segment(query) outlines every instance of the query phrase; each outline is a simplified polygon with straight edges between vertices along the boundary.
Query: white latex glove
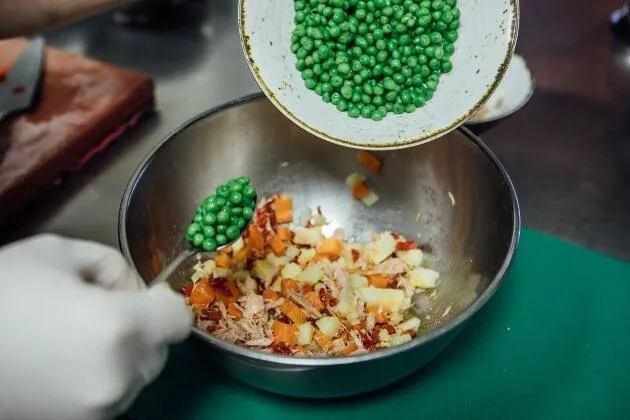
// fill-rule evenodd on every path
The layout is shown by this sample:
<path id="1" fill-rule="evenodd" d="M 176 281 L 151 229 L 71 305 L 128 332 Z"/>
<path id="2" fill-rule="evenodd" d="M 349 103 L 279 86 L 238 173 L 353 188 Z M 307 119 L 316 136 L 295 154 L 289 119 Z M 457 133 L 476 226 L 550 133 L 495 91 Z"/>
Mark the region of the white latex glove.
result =
<path id="1" fill-rule="evenodd" d="M 160 373 L 166 361 L 168 344 L 186 339 L 191 329 L 191 315 L 182 298 L 166 287 L 148 289 L 117 250 L 92 242 L 73 240 L 45 234 L 0 249 L 0 420 L 92 420 L 111 419 L 128 408 L 140 391 Z"/>

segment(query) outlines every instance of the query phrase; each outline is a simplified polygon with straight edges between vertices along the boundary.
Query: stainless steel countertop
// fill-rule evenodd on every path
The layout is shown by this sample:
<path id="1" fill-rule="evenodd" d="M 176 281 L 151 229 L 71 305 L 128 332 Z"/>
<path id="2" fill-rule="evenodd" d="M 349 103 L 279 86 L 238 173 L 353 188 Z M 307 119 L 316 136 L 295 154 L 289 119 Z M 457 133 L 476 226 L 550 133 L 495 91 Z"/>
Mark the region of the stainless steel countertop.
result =
<path id="1" fill-rule="evenodd" d="M 249 71 L 242 54 L 237 29 L 237 2 L 233 0 L 194 1 L 187 5 L 188 19 L 180 23 L 174 21 L 170 29 L 152 30 L 131 29 L 116 25 L 109 13 L 45 35 L 47 41 L 53 45 L 111 63 L 145 72 L 156 77 L 158 115 L 127 136 L 80 172 L 68 177 L 54 194 L 33 204 L 20 223 L 1 238 L 7 240 L 42 231 L 92 239 L 116 246 L 118 209 L 125 186 L 135 168 L 151 149 L 179 125 L 200 112 L 236 98 L 259 91 Z M 571 99 L 553 87 L 566 87 L 568 79 L 554 78 L 558 63 L 550 61 L 537 44 L 547 45 L 550 38 L 538 34 L 545 24 L 536 18 L 536 26 L 521 25 L 519 45 L 533 68 L 539 87 L 530 105 L 513 117 L 485 129 L 481 136 L 499 156 L 513 176 L 522 206 L 525 225 L 559 236 L 623 259 L 630 260 L 630 202 L 627 179 L 630 156 L 624 123 L 599 136 L 616 136 L 616 152 L 609 156 L 610 142 L 575 143 L 570 130 L 558 131 L 553 117 L 554 107 L 570 106 Z M 602 108 L 598 115 L 595 108 L 583 108 L 577 119 L 589 113 L 595 118 L 617 118 L 627 120 L 624 106 L 617 106 L 614 112 Z M 572 151 L 563 156 L 571 159 L 582 156 L 574 165 L 565 165 L 557 155 L 549 154 L 543 159 L 531 150 L 538 148 L 541 152 L 547 148 Z M 543 0 L 536 0 L 523 5 L 523 20 L 545 5 Z M 582 19 L 562 28 L 568 37 L 586 25 Z M 541 138 L 530 145 L 523 145 L 523 131 Z M 605 23 L 607 16 L 592 10 L 585 14 Z M 556 20 L 550 19 L 548 31 L 557 31 Z M 607 31 L 607 27 L 598 24 L 598 31 Z M 559 50 L 563 46 L 559 43 L 550 47 Z"/>

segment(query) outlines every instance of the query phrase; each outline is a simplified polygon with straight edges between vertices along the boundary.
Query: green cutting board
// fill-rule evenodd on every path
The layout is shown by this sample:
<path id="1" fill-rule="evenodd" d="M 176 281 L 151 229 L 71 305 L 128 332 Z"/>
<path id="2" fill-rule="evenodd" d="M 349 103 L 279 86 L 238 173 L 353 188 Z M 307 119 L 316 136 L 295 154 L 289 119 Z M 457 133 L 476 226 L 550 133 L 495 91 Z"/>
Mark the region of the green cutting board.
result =
<path id="1" fill-rule="evenodd" d="M 186 344 L 174 348 L 166 370 L 158 380 L 144 392 L 128 414 L 134 420 L 269 419 L 323 420 L 328 419 L 502 419 L 630 419 L 630 265 L 600 255 L 529 230 L 524 230 L 515 262 L 509 276 L 489 303 L 480 311 L 448 349 L 430 364 L 407 379 L 386 389 L 352 399 L 317 401 L 296 400 L 255 390 L 198 363 L 198 354 Z"/>

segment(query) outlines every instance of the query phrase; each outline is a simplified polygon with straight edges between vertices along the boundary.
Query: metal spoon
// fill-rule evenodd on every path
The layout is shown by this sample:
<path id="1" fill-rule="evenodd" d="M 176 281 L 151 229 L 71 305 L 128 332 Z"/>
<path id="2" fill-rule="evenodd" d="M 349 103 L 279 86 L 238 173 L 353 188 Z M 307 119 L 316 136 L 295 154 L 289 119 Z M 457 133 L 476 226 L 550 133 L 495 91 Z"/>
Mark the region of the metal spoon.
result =
<path id="1" fill-rule="evenodd" d="M 188 275 L 196 263 L 200 260 L 208 260 L 217 256 L 220 252 L 233 244 L 241 238 L 243 233 L 247 230 L 249 226 L 255 218 L 255 211 L 250 219 L 243 228 L 239 237 L 217 248 L 216 251 L 208 252 L 193 248 L 186 249 L 176 256 L 150 283 L 150 288 L 163 283 L 166 283 L 176 291 L 181 290 L 190 280 Z M 261 203 L 261 197 L 264 195 L 258 194 L 256 198 L 256 208 L 258 209 Z"/>

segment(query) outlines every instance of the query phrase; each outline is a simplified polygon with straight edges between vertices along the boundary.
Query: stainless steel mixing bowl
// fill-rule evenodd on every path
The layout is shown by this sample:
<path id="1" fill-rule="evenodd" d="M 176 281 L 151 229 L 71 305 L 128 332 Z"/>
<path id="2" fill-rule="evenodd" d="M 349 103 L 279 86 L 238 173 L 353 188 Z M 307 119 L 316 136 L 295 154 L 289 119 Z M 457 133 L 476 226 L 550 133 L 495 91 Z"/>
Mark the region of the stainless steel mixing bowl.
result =
<path id="1" fill-rule="evenodd" d="M 220 183 L 231 177 L 248 174 L 259 191 L 287 192 L 293 196 L 295 209 L 320 207 L 332 223 L 329 228 L 343 227 L 346 232 L 357 239 L 368 239 L 373 231 L 395 230 L 424 244 L 430 264 L 442 272 L 439 292 L 434 300 L 420 299 L 416 306 L 422 313 L 424 333 L 409 343 L 374 353 L 343 358 L 297 358 L 258 352 L 227 343 L 196 328 L 193 335 L 211 360 L 235 377 L 253 386 L 281 394 L 302 397 L 338 397 L 366 392 L 391 383 L 419 369 L 449 344 L 465 324 L 488 300 L 500 285 L 512 260 L 519 239 L 520 219 L 517 199 L 510 179 L 497 159 L 480 140 L 463 128 L 443 138 L 420 147 L 383 154 L 384 166 L 381 176 L 369 178 L 369 182 L 382 199 L 371 209 L 353 200 L 345 185 L 345 177 L 352 172 L 362 170 L 355 158 L 356 151 L 321 141 L 293 125 L 260 94 L 241 99 L 202 114 L 182 126 L 150 154 L 132 177 L 122 202 L 119 221 L 119 237 L 121 250 L 146 281 L 151 281 L 167 263 L 187 246 L 183 234 L 196 205 Z"/>

